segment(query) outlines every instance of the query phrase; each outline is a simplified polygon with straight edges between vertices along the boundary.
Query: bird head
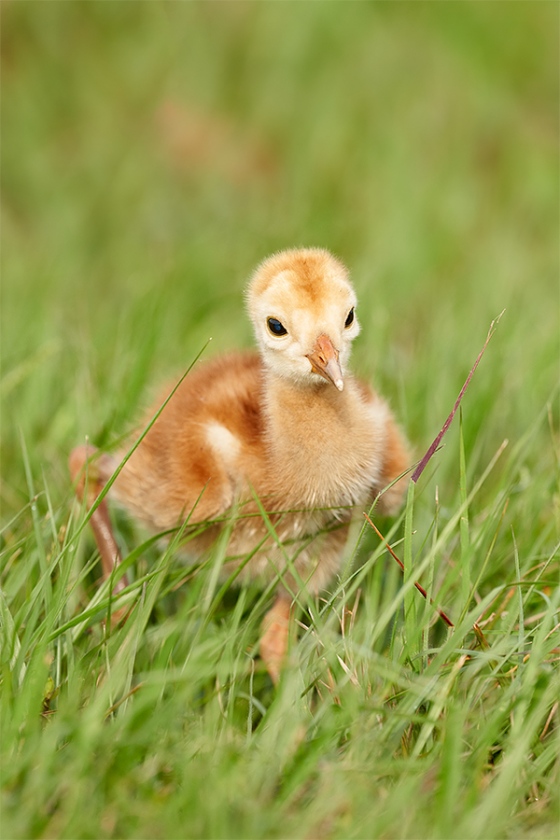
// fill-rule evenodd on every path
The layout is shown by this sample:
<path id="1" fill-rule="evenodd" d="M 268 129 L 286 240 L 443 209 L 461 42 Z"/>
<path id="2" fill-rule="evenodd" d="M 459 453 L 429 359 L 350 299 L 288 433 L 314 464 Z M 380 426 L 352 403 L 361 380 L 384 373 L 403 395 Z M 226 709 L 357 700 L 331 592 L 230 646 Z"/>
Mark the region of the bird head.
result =
<path id="1" fill-rule="evenodd" d="M 256 270 L 250 281 L 247 292 L 247 303 L 257 342 L 265 365 L 276 374 L 300 383 L 318 383 L 320 377 L 342 391 L 352 341 L 360 331 L 355 312 L 356 297 L 345 266 L 324 249 L 296 249 L 278 253 L 265 260 Z"/>

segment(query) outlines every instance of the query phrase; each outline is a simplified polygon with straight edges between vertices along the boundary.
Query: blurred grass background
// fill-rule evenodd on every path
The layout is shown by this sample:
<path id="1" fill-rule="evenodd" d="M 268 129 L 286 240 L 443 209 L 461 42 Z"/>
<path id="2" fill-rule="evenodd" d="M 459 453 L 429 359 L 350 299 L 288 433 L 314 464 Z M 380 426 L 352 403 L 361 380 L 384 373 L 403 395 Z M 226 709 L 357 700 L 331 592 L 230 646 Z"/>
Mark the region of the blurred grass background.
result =
<path id="1" fill-rule="evenodd" d="M 497 314 L 506 310 L 463 404 L 463 432 L 469 483 L 479 476 L 505 437 L 510 440 L 511 459 L 493 473 L 479 500 L 480 521 L 506 484 L 513 499 L 503 528 L 515 525 L 519 545 L 550 553 L 558 538 L 558 414 L 559 334 L 558 5 L 550 3 L 242 3 L 2 2 L 1 176 L 2 180 L 2 453 L 3 585 L 16 606 L 21 603 L 27 535 L 33 531 L 32 486 L 43 488 L 36 501 L 43 516 L 50 504 L 58 524 L 70 515 L 72 499 L 66 464 L 68 451 L 86 437 L 104 447 L 128 429 L 160 381 L 184 370 L 211 335 L 207 355 L 252 343 L 241 294 L 254 265 L 274 250 L 305 244 L 327 247 L 348 263 L 358 292 L 362 333 L 355 345 L 354 367 L 389 396 L 420 456 L 440 428 Z M 437 482 L 443 517 L 459 495 L 456 423 L 425 496 L 433 496 Z M 364 811 L 355 824 L 343 811 L 319 830 L 325 836 L 373 836 Z M 239 832 L 297 835 L 297 806 L 285 823 L 264 828 L 252 811 L 237 823 Z M 488 584 L 515 578 L 510 544 L 487 570 Z M 192 823 L 190 836 L 227 836 L 221 817 L 209 813 Z M 103 823 L 82 836 L 111 836 L 124 828 L 109 805 Z M 379 836 L 414 836 L 414 824 L 396 825 L 397 811 L 381 825 Z M 34 823 L 36 836 L 55 836 L 56 822 Z M 434 514 L 426 501 L 425 521 Z"/>
<path id="2" fill-rule="evenodd" d="M 22 497 L 19 445 L 11 430 L 20 425 L 32 443 L 29 456 L 58 471 L 69 446 L 87 434 L 102 444 L 129 421 L 148 384 L 185 367 L 210 335 L 213 353 L 252 341 L 243 309 L 242 289 L 255 264 L 275 249 L 301 244 L 327 246 L 348 263 L 360 294 L 363 329 L 355 365 L 392 395 L 410 434 L 420 447 L 427 443 L 480 348 L 490 321 L 504 308 L 508 311 L 478 381 L 492 415 L 474 418 L 492 440 L 521 433 L 547 398 L 556 375 L 558 310 L 557 10 L 543 3 L 530 10 L 522 4 L 152 3 L 55 4 L 4 4 L 2 29 L 3 327 L 7 506 L 16 506 Z"/>

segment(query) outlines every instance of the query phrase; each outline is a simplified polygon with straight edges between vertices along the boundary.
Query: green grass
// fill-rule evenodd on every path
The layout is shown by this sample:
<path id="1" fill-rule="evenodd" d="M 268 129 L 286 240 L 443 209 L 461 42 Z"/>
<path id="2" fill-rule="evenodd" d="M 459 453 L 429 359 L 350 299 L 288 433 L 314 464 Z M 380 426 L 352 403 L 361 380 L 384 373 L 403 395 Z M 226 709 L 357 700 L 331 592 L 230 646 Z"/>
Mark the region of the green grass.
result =
<path id="1" fill-rule="evenodd" d="M 13 838 L 556 838 L 559 820 L 559 499 L 558 6 L 550 3 L 22 3 L 2 3 L 2 542 L 0 576 L 2 838 Z M 342 574 L 325 597 L 306 604 L 285 675 L 275 691 L 256 656 L 260 623 L 272 596 L 252 588 L 224 587 L 216 578 L 222 547 L 190 571 L 131 522 L 119 517 L 117 526 L 133 579 L 128 597 L 138 603 L 126 626 L 107 632 L 108 590 L 98 587 L 99 568 L 84 512 L 74 502 L 66 465 L 69 450 L 87 437 L 106 447 L 131 428 L 163 377 L 180 376 L 212 336 L 206 356 L 251 343 L 241 292 L 255 264 L 275 249 L 301 244 L 328 246 L 349 265 L 359 295 L 361 328 L 353 366 L 389 397 L 420 458 L 445 420 L 497 314 L 506 309 L 441 449 L 415 486 L 399 521 L 378 523 L 405 564 L 405 576 L 370 529 L 355 532 Z M 418 579 L 455 624 L 450 631 L 413 586 Z"/>

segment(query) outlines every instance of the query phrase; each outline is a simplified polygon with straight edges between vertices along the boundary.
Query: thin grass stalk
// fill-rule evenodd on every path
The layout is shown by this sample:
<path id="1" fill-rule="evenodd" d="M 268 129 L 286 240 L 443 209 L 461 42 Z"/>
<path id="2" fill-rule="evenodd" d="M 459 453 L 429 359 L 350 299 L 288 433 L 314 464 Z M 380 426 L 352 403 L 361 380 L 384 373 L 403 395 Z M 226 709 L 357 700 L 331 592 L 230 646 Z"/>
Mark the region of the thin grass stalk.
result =
<path id="1" fill-rule="evenodd" d="M 446 420 L 442 428 L 432 443 L 412 474 L 411 479 L 413 483 L 417 482 L 431 459 L 439 447 L 442 440 L 453 420 L 469 384 L 482 358 L 490 340 L 499 322 L 505 311 L 504 309 L 497 318 L 492 321 L 484 344 L 473 365 L 451 411 Z"/>
<path id="2" fill-rule="evenodd" d="M 460 558 L 461 580 L 460 585 L 463 608 L 468 608 L 471 596 L 471 576 L 470 565 L 471 561 L 470 540 L 468 495 L 467 490 L 466 462 L 463 429 L 463 412 L 461 406 L 460 411 L 459 436 L 459 476 L 460 498 L 463 513 L 460 519 L 460 541 L 461 551 Z"/>
<path id="3" fill-rule="evenodd" d="M 405 513 L 403 555 L 403 572 L 405 585 L 410 580 L 414 580 L 413 573 L 413 526 L 414 504 L 414 484 L 411 480 L 408 485 Z M 418 621 L 418 613 L 416 607 L 416 598 L 413 588 L 408 588 L 404 598 L 404 613 L 406 648 L 409 659 L 414 662 L 417 652 L 419 634 Z"/>
<path id="4" fill-rule="evenodd" d="M 43 593 L 43 599 L 46 613 L 48 614 L 52 599 L 52 586 L 42 534 L 39 513 L 37 506 L 37 502 L 38 496 L 35 490 L 31 468 L 26 444 L 22 429 L 20 429 L 20 442 L 24 467 L 30 499 L 30 505 L 37 552 L 38 554 L 41 578 L 46 585 L 40 587 L 40 592 Z"/>

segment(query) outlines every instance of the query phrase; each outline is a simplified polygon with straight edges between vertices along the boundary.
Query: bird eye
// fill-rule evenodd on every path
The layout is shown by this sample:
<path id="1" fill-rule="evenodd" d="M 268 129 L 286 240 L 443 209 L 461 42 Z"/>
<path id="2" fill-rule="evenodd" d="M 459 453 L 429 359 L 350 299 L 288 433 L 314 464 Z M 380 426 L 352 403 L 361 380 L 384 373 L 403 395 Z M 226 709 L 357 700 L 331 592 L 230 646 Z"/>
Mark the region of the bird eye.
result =
<path id="1" fill-rule="evenodd" d="M 274 318 L 270 317 L 267 320 L 267 324 L 270 331 L 274 336 L 279 337 L 283 336 L 287 334 L 287 330 L 280 321 Z"/>
<path id="2" fill-rule="evenodd" d="M 345 327 L 347 328 L 353 323 L 354 319 L 354 308 L 352 308 L 349 312 L 346 319 L 345 323 Z"/>

